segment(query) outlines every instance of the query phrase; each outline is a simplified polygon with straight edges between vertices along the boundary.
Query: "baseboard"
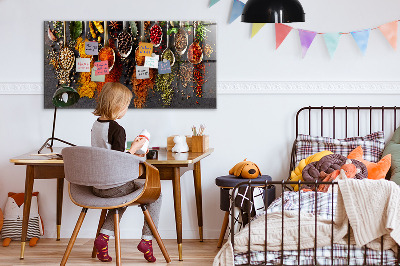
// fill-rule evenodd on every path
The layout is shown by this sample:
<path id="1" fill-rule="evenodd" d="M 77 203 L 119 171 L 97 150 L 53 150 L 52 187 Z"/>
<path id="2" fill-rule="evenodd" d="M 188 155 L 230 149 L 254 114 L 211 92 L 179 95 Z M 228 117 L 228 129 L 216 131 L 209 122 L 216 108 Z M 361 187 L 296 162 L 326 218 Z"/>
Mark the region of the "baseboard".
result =
<path id="1" fill-rule="evenodd" d="M 250 81 L 221 81 L 217 83 L 217 94 L 223 95 L 236 94 L 400 94 L 400 81 L 260 81 L 256 82 Z M 0 95 L 38 95 L 43 94 L 43 83 L 0 83 Z"/>

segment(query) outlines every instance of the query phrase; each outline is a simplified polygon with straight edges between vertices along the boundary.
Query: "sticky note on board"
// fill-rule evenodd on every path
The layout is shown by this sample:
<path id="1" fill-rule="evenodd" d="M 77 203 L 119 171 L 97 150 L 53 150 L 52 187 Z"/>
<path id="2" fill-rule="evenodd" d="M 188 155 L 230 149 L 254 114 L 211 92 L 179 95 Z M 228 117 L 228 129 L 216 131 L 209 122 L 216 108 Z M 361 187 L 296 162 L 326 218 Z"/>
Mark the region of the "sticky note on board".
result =
<path id="1" fill-rule="evenodd" d="M 95 75 L 97 76 L 102 75 L 109 74 L 108 61 L 98 61 L 100 62 L 95 62 L 94 65 L 97 69 L 96 68 Z"/>
<path id="2" fill-rule="evenodd" d="M 92 69 L 91 76 L 91 81 L 98 82 L 105 82 L 105 75 L 97 75 L 96 77 L 95 72 L 97 69 L 97 68 L 95 65 Z"/>
<path id="3" fill-rule="evenodd" d="M 145 57 L 145 60 L 144 67 L 154 68 L 158 68 L 158 56 L 156 57 L 147 57 L 149 56 Z"/>
<path id="4" fill-rule="evenodd" d="M 149 69 L 148 67 L 140 66 L 136 66 L 136 79 L 148 79 L 149 77 Z"/>
<path id="5" fill-rule="evenodd" d="M 140 42 L 139 45 L 139 55 L 142 56 L 150 56 L 151 58 L 153 51 L 153 45 L 152 43 L 148 43 Z"/>
<path id="6" fill-rule="evenodd" d="M 98 42 L 92 42 L 86 41 L 85 44 L 85 54 L 88 55 L 98 55 Z"/>
<path id="7" fill-rule="evenodd" d="M 76 72 L 90 72 L 90 58 L 76 58 Z"/>
<path id="8" fill-rule="evenodd" d="M 166 74 L 171 73 L 171 68 L 169 60 L 166 60 L 166 62 L 160 61 L 158 63 L 158 73 L 161 74 Z"/>

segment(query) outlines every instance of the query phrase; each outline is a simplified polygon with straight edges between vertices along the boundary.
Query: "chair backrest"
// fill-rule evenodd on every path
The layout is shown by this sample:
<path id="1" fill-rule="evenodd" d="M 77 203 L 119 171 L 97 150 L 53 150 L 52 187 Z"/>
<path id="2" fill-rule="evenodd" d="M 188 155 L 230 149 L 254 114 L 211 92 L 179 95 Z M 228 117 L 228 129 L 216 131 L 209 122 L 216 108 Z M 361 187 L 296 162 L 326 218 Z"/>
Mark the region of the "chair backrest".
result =
<path id="1" fill-rule="evenodd" d="M 64 164 L 65 179 L 72 183 L 80 185 L 101 187 L 104 186 L 116 186 L 120 185 L 139 177 L 139 163 L 144 161 L 146 159 L 122 152 L 94 147 L 75 146 L 62 149 L 62 153 Z"/>

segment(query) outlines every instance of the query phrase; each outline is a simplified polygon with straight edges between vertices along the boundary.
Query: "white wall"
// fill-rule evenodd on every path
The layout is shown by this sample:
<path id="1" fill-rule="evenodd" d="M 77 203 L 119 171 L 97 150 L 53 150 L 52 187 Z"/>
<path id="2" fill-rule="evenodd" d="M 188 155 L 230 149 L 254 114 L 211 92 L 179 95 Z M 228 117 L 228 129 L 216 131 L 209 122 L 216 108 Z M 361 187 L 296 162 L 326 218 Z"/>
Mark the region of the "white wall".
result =
<path id="1" fill-rule="evenodd" d="M 297 30 L 291 33 L 278 51 L 274 51 L 275 41 L 273 25 L 267 25 L 252 39 L 248 38 L 251 32 L 250 25 L 236 21 L 231 25 L 227 24 L 231 1 L 222 0 L 209 10 L 207 0 L 176 0 L 120 1 L 110 6 L 111 1 L 54 1 L 0 0 L 0 31 L 2 35 L 0 54 L 3 62 L 0 66 L 0 83 L 15 83 L 22 82 L 35 83 L 43 81 L 43 20 L 83 20 L 96 19 L 141 20 L 146 19 L 159 20 L 216 20 L 218 24 L 218 81 L 399 81 L 398 69 L 399 53 L 392 50 L 379 31 L 372 31 L 367 53 L 363 58 L 350 34 L 343 36 L 334 59 L 330 60 L 321 36 L 317 37 L 305 59 L 302 59 Z M 211 145 L 216 151 L 202 162 L 203 205 L 205 238 L 218 238 L 223 215 L 219 208 L 219 192 L 214 182 L 215 177 L 226 174 L 235 163 L 247 157 L 259 165 L 263 174 L 270 174 L 276 181 L 284 178 L 288 170 L 290 147 L 294 137 L 294 114 L 300 107 L 311 105 L 398 105 L 399 95 L 376 95 L 349 94 L 341 95 L 333 94 L 260 94 L 254 95 L 218 94 L 217 110 L 130 110 L 120 123 L 126 128 L 128 138 L 133 138 L 143 128 L 147 128 L 152 134 L 154 146 L 165 146 L 167 136 L 178 133 L 189 134 L 192 124 L 206 123 Z M 8 162 L 9 158 L 37 149 L 51 133 L 52 110 L 43 110 L 43 95 L 10 95 L 2 94 L 0 98 L 0 207 L 4 207 L 8 191 L 20 192 L 24 190 L 25 167 L 12 165 Z M 307 22 L 292 26 L 321 32 L 357 30 L 375 26 L 398 19 L 399 2 L 386 0 L 378 3 L 372 0 L 330 1 L 302 0 Z M 59 110 L 56 136 L 79 145 L 90 145 L 90 126 L 95 119 L 89 110 Z M 40 209 L 46 228 L 46 237 L 55 237 L 56 181 L 39 180 L 35 182 L 34 190 L 40 192 Z M 188 238 L 197 238 L 197 222 L 192 177 L 189 172 L 182 177 L 183 237 Z M 163 238 L 176 238 L 171 183 L 163 180 L 162 187 L 164 198 L 159 229 Z M 139 238 L 142 219 L 139 208 L 130 208 L 121 222 L 123 238 Z M 61 237 L 69 237 L 80 210 L 71 203 L 65 190 Z M 79 237 L 92 237 L 97 226 L 99 212 L 90 210 Z"/>

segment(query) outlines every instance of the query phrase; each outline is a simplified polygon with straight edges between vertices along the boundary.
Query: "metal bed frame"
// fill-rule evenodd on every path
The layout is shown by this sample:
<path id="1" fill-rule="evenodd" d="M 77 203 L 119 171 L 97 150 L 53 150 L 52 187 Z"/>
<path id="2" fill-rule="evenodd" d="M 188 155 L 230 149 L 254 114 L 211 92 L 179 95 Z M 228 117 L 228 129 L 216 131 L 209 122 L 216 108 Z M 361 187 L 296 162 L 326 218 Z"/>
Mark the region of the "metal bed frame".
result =
<path id="1" fill-rule="evenodd" d="M 334 106 L 330 107 L 310 107 L 302 107 L 296 114 L 296 139 L 299 134 L 299 129 L 301 117 L 302 112 L 308 111 L 308 134 L 311 135 L 312 127 L 312 115 L 311 114 L 313 110 L 319 111 L 320 119 L 320 136 L 324 136 L 324 116 L 326 122 L 326 110 L 330 110 L 332 121 L 333 139 L 336 135 L 337 112 L 344 112 L 344 120 L 340 121 L 344 127 L 345 131 L 344 137 L 348 137 L 349 113 L 356 112 L 357 120 L 357 136 L 360 136 L 360 113 L 369 112 L 369 132 L 372 133 L 373 123 L 373 115 L 380 111 L 381 113 L 381 130 L 385 131 L 385 112 L 390 111 L 393 115 L 393 130 L 396 130 L 397 120 L 397 112 L 400 108 L 396 107 L 371 107 L 373 106 L 365 107 L 338 107 Z M 336 181 L 328 182 L 321 182 L 317 181 L 313 182 L 291 181 L 253 181 L 251 180 L 243 182 L 235 186 L 231 195 L 235 195 L 236 190 L 240 187 L 247 186 L 263 188 L 265 192 L 266 198 L 268 198 L 268 187 L 272 185 L 281 186 L 282 194 L 287 190 L 291 190 L 289 185 L 295 184 L 300 186 L 302 184 L 311 185 L 315 186 L 314 191 L 317 192 L 318 186 L 326 184 L 332 185 L 332 189 L 338 184 Z M 267 234 L 268 230 L 267 207 L 267 201 L 264 202 L 265 212 L 265 238 L 264 261 L 258 265 L 272 265 L 267 263 Z M 234 249 L 234 219 L 235 215 L 234 200 L 232 196 L 231 205 L 231 224 L 230 241 Z M 332 193 L 332 217 L 331 226 L 332 230 L 331 245 L 331 260 L 333 265 L 334 261 L 333 238 L 333 230 L 334 218 L 333 214 L 334 208 L 334 193 Z M 280 258 L 280 265 L 284 265 L 283 262 L 284 258 L 283 254 L 284 248 L 284 218 L 282 215 L 282 224 Z M 317 246 L 317 215 L 315 215 L 315 231 L 313 264 L 307 265 L 318 265 L 316 252 Z M 249 241 L 247 247 L 247 265 L 251 265 L 251 251 L 250 247 L 251 239 L 251 220 L 250 218 L 248 223 L 249 231 Z M 295 162 L 296 155 L 295 150 L 296 141 L 295 140 L 292 150 L 290 164 L 290 172 L 296 167 Z M 350 226 L 349 224 L 347 238 L 347 265 L 350 265 Z M 301 252 L 300 245 L 301 239 L 299 230 L 298 236 L 297 265 L 305 265 L 300 263 L 300 256 Z M 384 265 L 383 256 L 383 235 L 381 238 L 381 248 L 380 265 Z M 400 246 L 397 245 L 398 251 L 395 265 L 400 265 Z M 363 246 L 364 252 L 364 261 L 363 265 L 367 265 L 367 261 L 366 246 Z M 315 213 L 317 213 L 317 201 L 318 203 L 317 193 L 315 193 Z M 300 203 L 298 212 L 299 216 L 298 225 L 300 228 Z M 282 197 L 282 212 L 284 212 L 284 197 Z M 299 189 L 299 202 L 301 202 L 301 193 Z M 253 192 L 250 188 L 250 199 Z"/>

